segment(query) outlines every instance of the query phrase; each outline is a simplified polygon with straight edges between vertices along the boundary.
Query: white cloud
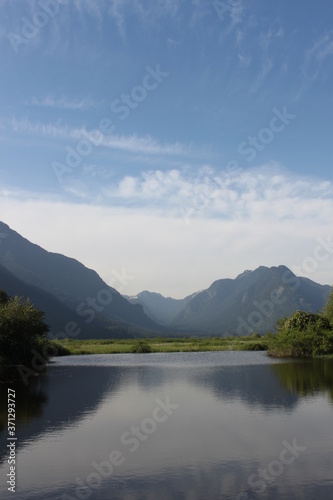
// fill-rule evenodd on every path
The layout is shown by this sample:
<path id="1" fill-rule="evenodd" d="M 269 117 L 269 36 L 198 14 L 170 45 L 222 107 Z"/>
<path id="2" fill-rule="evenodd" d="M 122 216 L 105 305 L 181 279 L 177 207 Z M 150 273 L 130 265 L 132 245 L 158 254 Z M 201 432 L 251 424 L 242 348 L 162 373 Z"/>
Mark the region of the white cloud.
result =
<path id="1" fill-rule="evenodd" d="M 253 269 L 261 265 L 274 265 L 301 266 L 306 257 L 312 257 L 319 238 L 332 237 L 331 215 L 333 211 L 332 182 L 294 177 L 276 168 L 267 167 L 239 173 L 233 179 L 206 167 L 197 176 L 175 171 L 169 172 L 151 171 L 136 177 L 126 177 L 116 187 L 118 202 L 113 195 L 111 206 L 84 202 L 76 204 L 17 192 L 0 192 L 0 207 L 1 219 L 24 236 L 51 251 L 55 251 L 76 258 L 97 271 L 107 282 L 113 278 L 112 269 L 120 271 L 125 268 L 128 274 L 135 276 L 123 293 L 133 294 L 147 289 L 178 297 L 209 286 L 216 279 L 235 276 L 245 269 Z M 320 262 L 316 271 L 308 276 L 313 280 L 330 284 L 333 280 L 333 254 L 326 261 Z M 193 207 L 195 211 L 187 220 L 178 208 Z M 210 196 L 207 203 L 205 192 Z"/>
<path id="2" fill-rule="evenodd" d="M 218 171 L 208 167 L 202 167 L 199 171 L 179 170 L 164 171 L 158 170 L 145 171 L 138 176 L 126 176 L 118 184 L 104 187 L 104 193 L 106 197 L 112 197 L 120 202 L 130 200 L 132 204 L 144 202 L 146 206 L 155 207 L 159 210 L 166 210 L 170 213 L 190 214 L 189 218 L 198 217 L 218 217 L 222 216 L 234 219 L 251 217 L 256 213 L 261 213 L 262 218 L 271 218 L 273 212 L 275 218 L 297 220 L 306 217 L 321 218 L 324 214 L 328 216 L 329 211 L 333 209 L 333 184 L 328 181 L 316 181 L 310 178 L 303 178 L 283 172 L 278 166 L 271 165 L 251 170 L 239 170 L 231 174 L 226 171 Z"/>
<path id="3" fill-rule="evenodd" d="M 315 80 L 318 76 L 321 70 L 323 64 L 327 57 L 333 55 L 333 40 L 331 34 L 325 34 L 318 38 L 312 46 L 306 51 L 305 56 L 304 62 L 302 68 L 304 76 L 307 80 L 311 82 Z"/>
<path id="4" fill-rule="evenodd" d="M 80 99 L 70 99 L 64 96 L 60 97 L 56 97 L 48 95 L 41 98 L 33 98 L 29 101 L 25 101 L 24 104 L 37 106 L 55 108 L 59 109 L 80 110 L 85 110 L 96 106 L 97 102 L 88 97 Z"/>
<path id="5" fill-rule="evenodd" d="M 98 143 L 95 138 L 102 136 L 102 140 L 98 146 L 132 153 L 139 153 L 148 155 L 177 156 L 195 156 L 207 154 L 207 150 L 201 151 L 192 144 L 183 144 L 179 142 L 171 143 L 161 143 L 152 138 L 150 135 L 140 136 L 133 134 L 128 136 L 115 134 L 103 135 L 99 129 L 88 130 L 84 127 L 78 128 L 72 128 L 66 125 L 62 125 L 58 123 L 53 123 L 46 124 L 39 122 L 32 122 L 26 118 L 16 118 L 15 116 L 10 120 L 9 125 L 12 131 L 17 133 L 30 134 L 39 137 L 47 137 L 55 139 L 64 139 L 70 141 L 79 141 L 83 139 L 91 138 L 91 143 L 94 145 Z M 5 128 L 6 122 L 0 122 L 0 128 Z"/>
<path id="6" fill-rule="evenodd" d="M 159 155 L 167 155 L 184 156 L 193 155 L 197 152 L 193 145 L 185 145 L 178 142 L 171 144 L 162 144 L 155 140 L 150 135 L 141 137 L 134 134 L 129 136 L 112 135 L 104 138 L 103 142 L 103 146 L 113 149 L 118 149 L 131 152 Z"/>
<path id="7" fill-rule="evenodd" d="M 181 0 L 152 0 L 149 2 L 143 2 L 140 0 L 109 0 L 108 12 L 114 19 L 117 25 L 119 31 L 122 36 L 125 36 L 126 28 L 126 20 L 128 15 L 136 15 L 141 22 L 151 22 L 167 15 L 174 17 L 178 14 L 181 4 Z"/>
<path id="8" fill-rule="evenodd" d="M 247 55 L 246 56 L 240 53 L 239 52 L 238 57 L 240 62 L 243 66 L 248 67 L 250 66 L 251 62 L 251 56 Z"/>

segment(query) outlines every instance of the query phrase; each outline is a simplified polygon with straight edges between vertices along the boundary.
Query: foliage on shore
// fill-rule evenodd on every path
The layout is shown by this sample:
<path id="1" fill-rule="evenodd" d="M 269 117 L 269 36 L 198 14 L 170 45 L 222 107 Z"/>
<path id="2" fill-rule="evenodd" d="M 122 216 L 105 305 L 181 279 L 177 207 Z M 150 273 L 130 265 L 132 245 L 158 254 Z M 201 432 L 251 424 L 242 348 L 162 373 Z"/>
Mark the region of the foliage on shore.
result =
<path id="1" fill-rule="evenodd" d="M 48 345 L 47 334 L 49 328 L 44 321 L 44 313 L 34 307 L 30 301 L 17 297 L 11 298 L 2 290 L 0 290 L 0 355 L 2 364 L 24 364 L 29 365 L 33 356 L 33 352 L 42 353 Z"/>
<path id="2" fill-rule="evenodd" d="M 288 318 L 281 319 L 278 323 L 277 334 L 268 334 L 261 336 L 256 333 L 247 337 L 192 337 L 174 338 L 154 337 L 156 338 L 85 340 L 70 339 L 53 341 L 46 339 L 49 328 L 44 321 L 44 313 L 33 306 L 30 301 L 18 297 L 10 298 L 4 291 L 0 290 L 0 364 L 5 365 L 23 364 L 29 366 L 36 353 L 40 354 L 46 361 L 53 356 L 61 356 L 71 354 L 106 354 L 129 353 L 172 352 L 236 351 L 268 351 L 269 356 L 276 357 L 305 358 L 333 354 L 333 291 L 330 295 L 322 312 L 317 314 L 301 311 L 296 312 Z"/>
<path id="3" fill-rule="evenodd" d="M 69 354 L 65 347 L 56 342 L 52 342 L 46 338 L 49 328 L 45 321 L 44 313 L 38 309 L 29 301 L 16 296 L 13 298 L 9 297 L 3 290 L 0 290 L 0 365 L 24 365 L 29 368 L 37 357 L 46 361 L 51 357 L 55 355 L 64 355 Z"/>
<path id="4" fill-rule="evenodd" d="M 63 346 L 72 354 L 105 354 L 128 353 L 163 352 L 193 352 L 216 351 L 228 351 L 232 350 L 247 351 L 265 351 L 267 348 L 267 342 L 265 338 L 257 334 L 247 337 L 230 337 L 226 338 L 218 337 L 210 337 L 200 338 L 196 337 L 168 338 L 161 337 L 140 339 L 126 339 L 122 340 L 116 339 L 104 340 L 98 340 L 94 339 L 88 340 L 77 340 L 72 339 L 57 341 L 57 343 Z"/>
<path id="5" fill-rule="evenodd" d="M 284 318 L 279 321 L 277 326 L 278 332 L 276 335 L 268 335 L 268 354 L 273 357 L 310 358 L 318 356 L 333 354 L 333 291 L 328 299 L 322 312 L 317 314 L 301 311 L 297 311 L 288 318 Z"/>

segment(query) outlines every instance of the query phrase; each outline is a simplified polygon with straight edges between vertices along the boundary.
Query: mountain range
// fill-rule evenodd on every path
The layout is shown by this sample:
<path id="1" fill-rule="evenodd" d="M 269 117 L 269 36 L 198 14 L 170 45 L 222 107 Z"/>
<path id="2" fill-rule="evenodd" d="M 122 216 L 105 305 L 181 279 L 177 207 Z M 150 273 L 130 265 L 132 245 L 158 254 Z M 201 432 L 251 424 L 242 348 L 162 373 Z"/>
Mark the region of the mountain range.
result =
<path id="1" fill-rule="evenodd" d="M 127 297 L 130 302 L 142 305 L 146 314 L 157 322 L 181 332 L 211 335 L 244 335 L 256 332 L 261 333 L 274 330 L 277 320 L 298 310 L 317 312 L 321 310 L 332 288 L 328 285 L 322 285 L 304 277 L 298 277 L 289 269 L 285 266 L 281 266 L 268 268 L 263 265 L 252 271 L 246 271 L 234 279 L 221 279 L 214 282 L 208 289 L 197 292 L 181 300 L 166 298 L 159 294 L 146 291 L 140 293 L 134 297 Z"/>
<path id="2" fill-rule="evenodd" d="M 196 292 L 182 299 L 165 298 L 161 294 L 145 291 L 133 297 L 124 297 L 116 290 L 105 283 L 99 275 L 76 260 L 60 254 L 49 252 L 27 240 L 0 221 L 0 288 L 12 296 L 18 295 L 30 299 L 36 307 L 44 311 L 51 335 L 56 337 L 99 338 L 118 338 L 160 335 L 246 335 L 254 332 L 263 333 L 274 328 L 277 320 L 297 310 L 316 312 L 322 308 L 331 290 L 330 286 L 322 285 L 303 277 L 297 277 L 286 266 L 270 267 L 262 266 L 252 271 L 246 271 L 234 279 L 221 279 L 216 281 L 206 290 Z"/>
<path id="3" fill-rule="evenodd" d="M 145 314 L 141 305 L 132 305 L 114 289 L 105 283 L 95 271 L 87 268 L 76 260 L 63 255 L 49 252 L 30 242 L 11 229 L 4 223 L 0 222 L 0 287 L 10 295 L 16 295 L 31 299 L 35 306 L 44 311 L 46 316 L 46 322 L 50 325 L 52 334 L 60 338 L 65 331 L 80 331 L 79 338 L 99 338 L 135 336 L 140 336 L 159 331 L 163 333 L 165 328 L 156 324 Z"/>

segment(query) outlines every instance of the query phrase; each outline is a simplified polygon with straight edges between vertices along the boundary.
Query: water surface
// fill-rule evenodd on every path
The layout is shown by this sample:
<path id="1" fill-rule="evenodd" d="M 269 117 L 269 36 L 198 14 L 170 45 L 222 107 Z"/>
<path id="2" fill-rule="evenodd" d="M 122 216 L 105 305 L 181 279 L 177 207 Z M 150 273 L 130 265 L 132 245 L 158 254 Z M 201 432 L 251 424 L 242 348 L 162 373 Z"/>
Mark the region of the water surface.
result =
<path id="1" fill-rule="evenodd" d="M 198 499 L 333 499 L 333 361 L 283 362 L 269 359 L 263 352 L 209 352 L 205 353 L 187 353 L 104 355 L 56 358 L 44 376 L 30 379 L 29 386 L 1 383 L 1 412 L 0 497 L 5 500 L 92 499 L 100 500 L 123 499 L 129 500 Z M 17 388 L 17 491 L 15 495 L 6 490 L 7 454 L 6 394 L 8 386 Z"/>

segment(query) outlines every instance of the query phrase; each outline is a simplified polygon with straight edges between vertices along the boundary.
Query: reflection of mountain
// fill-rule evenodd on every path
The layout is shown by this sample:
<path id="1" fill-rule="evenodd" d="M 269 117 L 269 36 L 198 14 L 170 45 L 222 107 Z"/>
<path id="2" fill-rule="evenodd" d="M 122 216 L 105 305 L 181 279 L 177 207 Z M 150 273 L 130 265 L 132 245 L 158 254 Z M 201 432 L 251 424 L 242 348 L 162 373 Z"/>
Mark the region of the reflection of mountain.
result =
<path id="1" fill-rule="evenodd" d="M 295 406 L 298 398 L 281 386 L 270 365 L 257 366 L 203 367 L 168 367 L 156 365 L 150 366 L 86 366 L 50 366 L 46 375 L 31 379 L 28 387 L 16 384 L 17 398 L 17 435 L 19 443 L 23 444 L 25 440 L 51 430 L 63 428 L 73 424 L 96 409 L 107 393 L 112 398 L 120 387 L 134 382 L 145 391 L 163 387 L 167 383 L 184 383 L 198 387 L 202 386 L 207 391 L 211 391 L 215 397 L 229 400 L 238 399 L 248 406 L 259 406 L 268 412 L 277 408 L 289 410 Z M 4 407 L 1 415 L 2 431 L 6 429 L 6 408 Z M 2 435 L 2 445 L 7 436 L 5 431 Z M 4 384 L 1 388 L 6 391 L 8 386 Z M 6 394 L 2 394 L 2 401 L 6 400 Z"/>
<path id="2" fill-rule="evenodd" d="M 116 391 L 122 376 L 121 369 L 112 370 L 112 373 L 108 368 L 82 367 L 69 368 L 52 367 L 45 375 L 36 378 L 31 377 L 27 387 L 22 384 L 11 384 L 11 388 L 16 390 L 16 435 L 18 443 L 18 448 L 28 439 L 36 438 L 41 433 L 71 425 L 78 421 L 87 413 L 94 410 L 103 398 L 107 390 Z M 0 384 L 0 394 L 2 403 L 0 419 L 1 423 L 0 444 L 2 450 L 6 449 L 5 443 L 7 436 L 7 384 Z M 0 464 L 6 453 L 0 451 Z"/>
<path id="3" fill-rule="evenodd" d="M 276 376 L 271 371 L 271 365 L 265 365 L 261 366 L 226 367 L 208 370 L 206 374 L 198 376 L 192 375 L 196 385 L 203 385 L 208 389 L 213 391 L 215 396 L 230 400 L 238 399 L 244 404 L 250 406 L 258 406 L 267 411 L 274 411 L 277 409 L 288 411 L 292 410 L 297 404 L 298 398 L 283 387 Z"/>
<path id="4" fill-rule="evenodd" d="M 319 359 L 317 360 L 310 360 L 298 362 L 291 362 L 273 365 L 271 366 L 273 373 L 278 375 L 284 386 L 290 391 L 300 396 L 305 396 L 314 395 L 321 392 L 328 392 L 333 402 L 333 364 L 331 359 Z"/>
<path id="5" fill-rule="evenodd" d="M 45 376 L 31 378 L 28 386 L 10 384 L 17 392 L 17 435 L 19 443 L 50 430 L 61 429 L 73 424 L 96 409 L 107 393 L 112 398 L 120 387 L 134 382 L 144 391 L 161 388 L 166 384 L 179 384 L 183 383 L 203 388 L 214 395 L 216 399 L 237 400 L 250 407 L 259 407 L 268 412 L 279 410 L 290 411 L 296 406 L 299 396 L 313 394 L 318 391 L 329 390 L 332 397 L 333 377 L 333 365 L 330 360 L 270 364 L 247 366 L 202 366 L 198 367 L 184 366 L 159 366 L 160 356 L 149 355 L 150 362 L 156 361 L 156 365 L 130 366 L 51 366 Z M 2 450 L 7 434 L 7 405 L 1 407 L 1 440 Z M 6 401 L 7 384 L 0 385 L 1 401 Z"/>
<path id="6" fill-rule="evenodd" d="M 6 380 L 8 383 L 0 382 L 0 399 L 1 403 L 0 412 L 0 464 L 6 455 L 7 423 L 8 419 L 7 404 L 8 386 L 15 391 L 15 407 L 16 417 L 15 421 L 16 427 L 16 437 L 28 427 L 29 425 L 43 414 L 43 407 L 47 400 L 47 380 L 44 376 L 36 377 L 32 377 L 28 387 L 24 386 L 18 379 L 19 376 L 16 367 L 0 367 L 0 381 Z"/>
<path id="7" fill-rule="evenodd" d="M 252 407 L 261 407 L 266 411 L 274 411 L 278 409 L 289 411 L 295 407 L 298 401 L 298 397 L 282 384 L 279 379 L 271 369 L 271 364 L 265 365 L 241 366 L 184 367 L 168 367 L 146 366 L 135 370 L 131 369 L 132 375 L 142 390 L 147 390 L 161 386 L 166 383 L 184 383 L 198 387 L 203 387 L 205 391 L 210 392 L 218 399 L 233 400 L 238 399 L 245 405 Z"/>

